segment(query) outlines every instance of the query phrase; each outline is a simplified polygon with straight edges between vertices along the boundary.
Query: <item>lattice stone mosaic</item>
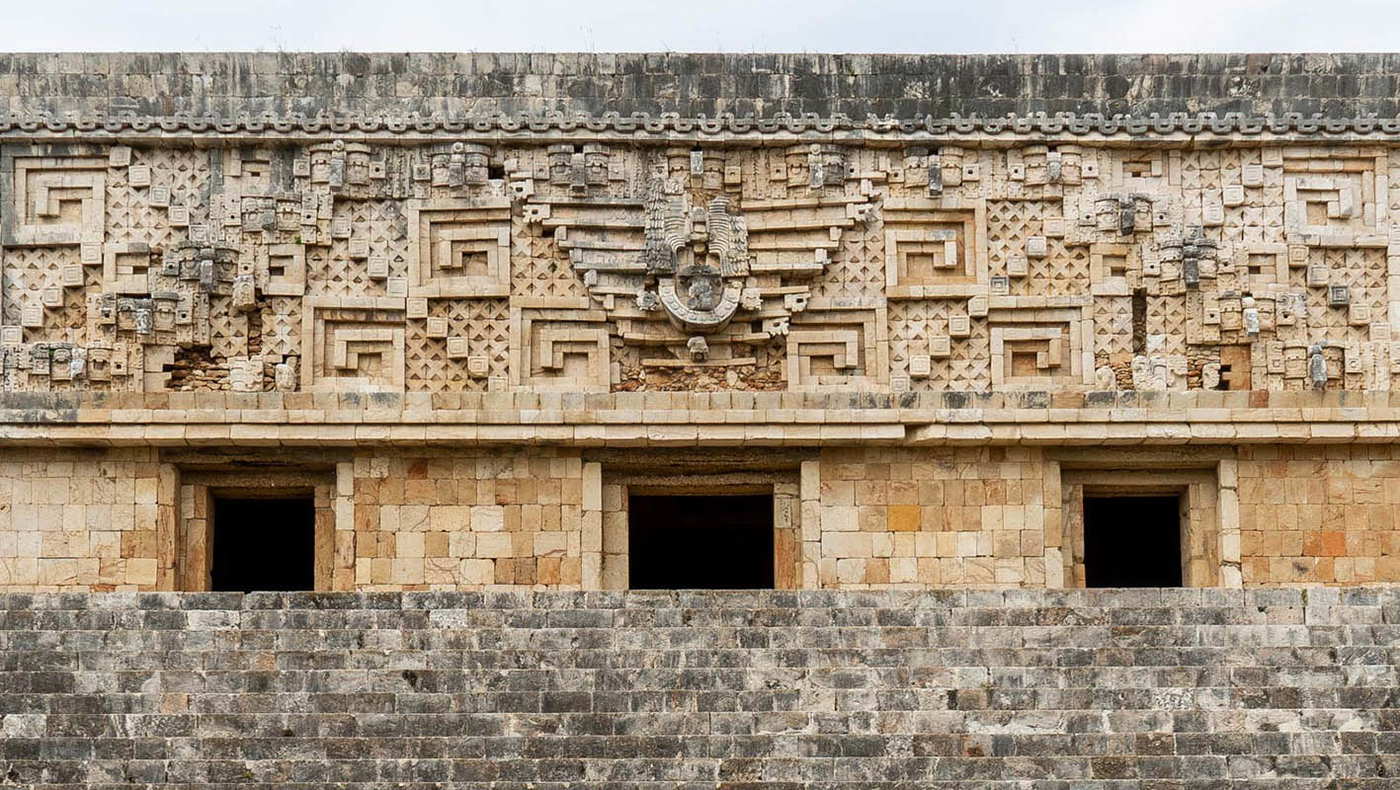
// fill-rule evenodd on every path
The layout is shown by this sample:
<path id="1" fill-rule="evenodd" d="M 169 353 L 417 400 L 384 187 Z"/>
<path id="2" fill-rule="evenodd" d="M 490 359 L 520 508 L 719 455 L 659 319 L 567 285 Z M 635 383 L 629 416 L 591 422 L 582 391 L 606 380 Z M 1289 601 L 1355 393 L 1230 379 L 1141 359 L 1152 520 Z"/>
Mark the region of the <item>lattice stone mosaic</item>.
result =
<path id="1" fill-rule="evenodd" d="M 1390 390 L 1395 380 L 1394 294 L 1400 291 L 1400 232 L 1391 218 L 1393 166 L 1385 144 L 1269 143 L 1239 139 L 1207 151 L 1167 138 L 1137 140 L 1130 146 L 958 136 L 955 141 L 801 142 L 779 135 L 681 145 L 672 137 L 638 135 L 635 142 L 568 141 L 522 131 L 514 139 L 337 139 L 138 142 L 6 143 L 0 150 L 0 349 L 4 387 L 11 390 L 596 391 L 663 389 L 913 390 L 1300 389 Z"/>

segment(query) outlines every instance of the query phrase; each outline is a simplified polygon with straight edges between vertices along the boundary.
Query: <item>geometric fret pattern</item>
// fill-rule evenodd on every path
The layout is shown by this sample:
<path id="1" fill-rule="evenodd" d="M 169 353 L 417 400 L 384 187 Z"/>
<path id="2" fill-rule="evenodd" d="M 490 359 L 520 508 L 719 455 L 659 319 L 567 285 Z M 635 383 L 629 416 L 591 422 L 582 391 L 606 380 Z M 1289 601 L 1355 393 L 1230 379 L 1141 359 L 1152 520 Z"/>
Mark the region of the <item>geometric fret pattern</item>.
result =
<path id="1" fill-rule="evenodd" d="M 1391 323 L 1400 292 L 1400 232 L 1391 216 L 1393 174 L 1386 146 L 1244 142 L 1220 149 L 1030 144 L 884 147 L 759 139 L 758 147 L 613 145 L 536 140 L 527 131 L 499 143 L 294 141 L 273 139 L 220 148 L 170 142 L 10 144 L 0 147 L 0 356 L 4 388 L 21 390 L 590 391 L 665 389 L 943 391 L 1239 388 L 1389 390 L 1400 367 Z"/>

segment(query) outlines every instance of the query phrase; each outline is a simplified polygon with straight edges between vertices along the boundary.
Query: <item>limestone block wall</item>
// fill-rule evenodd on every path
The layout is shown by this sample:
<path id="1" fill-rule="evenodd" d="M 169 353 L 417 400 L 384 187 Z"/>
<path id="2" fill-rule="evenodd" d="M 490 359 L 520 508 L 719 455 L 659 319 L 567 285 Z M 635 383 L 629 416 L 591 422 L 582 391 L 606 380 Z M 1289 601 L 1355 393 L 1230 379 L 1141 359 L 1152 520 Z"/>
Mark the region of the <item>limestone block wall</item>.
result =
<path id="1" fill-rule="evenodd" d="M 369 788 L 816 788 L 896 787 L 997 788 L 1383 790 L 1400 774 L 1400 711 L 1395 706 L 1400 590 L 1314 589 L 961 592 L 537 593 L 10 595 L 0 597 L 0 774 L 10 786 L 52 789 L 245 786 Z"/>
<path id="2" fill-rule="evenodd" d="M 162 53 L 7 53 L 0 56 L 0 111 L 90 115 L 98 114 L 252 116 L 272 114 L 471 117 L 497 113 L 678 113 L 682 116 L 803 114 L 914 117 L 918 115 L 998 117 L 1031 113 L 1167 114 L 1184 110 L 1224 113 L 1324 113 L 1330 117 L 1400 114 L 1395 89 L 1400 60 L 1387 53 L 1046 54 L 1010 55 L 759 53 L 429 53 L 168 52 Z"/>
<path id="3" fill-rule="evenodd" d="M 160 540 L 162 526 L 173 522 L 173 486 L 169 477 L 164 477 L 154 448 L 89 451 L 10 449 L 0 455 L 0 589 L 154 589 L 170 579 L 162 572 L 161 558 L 169 558 L 170 547 Z"/>
<path id="4" fill-rule="evenodd" d="M 1056 516 L 1047 519 L 1045 488 L 1047 472 L 1039 449 L 998 447 L 907 450 L 874 447 L 825 450 L 820 462 L 819 583 L 822 587 L 909 585 L 927 587 L 994 585 L 1060 586 L 1062 574 L 1056 570 L 1053 580 L 1047 577 L 1046 548 L 1059 549 L 1058 496 L 1054 497 Z"/>
<path id="5" fill-rule="evenodd" d="M 246 470 L 233 476 L 209 465 L 221 455 L 152 448 L 66 449 L 14 448 L 0 455 L 0 591 L 202 589 L 207 582 L 207 543 L 192 537 L 206 528 L 207 510 L 193 505 L 192 488 L 245 479 L 249 467 L 266 486 L 324 479 L 325 493 L 318 486 L 317 590 L 623 589 L 627 583 L 627 492 L 716 493 L 734 485 L 774 492 L 776 586 L 803 589 L 1038 587 L 1083 586 L 1082 498 L 1085 490 L 1178 490 L 1185 499 L 1183 527 L 1187 586 L 1354 584 L 1400 581 L 1400 452 L 1387 445 L 1325 446 L 1242 445 L 1187 454 L 1190 464 L 1142 449 L 1097 449 L 1091 458 L 1066 447 L 838 447 L 753 454 L 773 461 L 774 469 L 678 475 L 647 451 L 608 456 L 575 447 L 320 450 L 304 455 L 331 463 L 325 472 L 308 472 L 293 452 L 281 467 L 268 455 L 249 452 L 227 456 L 222 463 Z M 706 450 L 683 453 L 705 470 Z"/>
<path id="6" fill-rule="evenodd" d="M 501 585 L 578 588 L 581 583 L 582 461 L 576 453 L 555 453 L 547 450 L 477 451 L 362 455 L 354 461 L 355 588 L 364 590 Z"/>
<path id="7" fill-rule="evenodd" d="M 1242 447 L 1239 465 L 1241 535 L 1245 578 L 1256 584 L 1312 582 L 1348 584 L 1400 580 L 1400 455 L 1394 447 L 1293 447 Z"/>

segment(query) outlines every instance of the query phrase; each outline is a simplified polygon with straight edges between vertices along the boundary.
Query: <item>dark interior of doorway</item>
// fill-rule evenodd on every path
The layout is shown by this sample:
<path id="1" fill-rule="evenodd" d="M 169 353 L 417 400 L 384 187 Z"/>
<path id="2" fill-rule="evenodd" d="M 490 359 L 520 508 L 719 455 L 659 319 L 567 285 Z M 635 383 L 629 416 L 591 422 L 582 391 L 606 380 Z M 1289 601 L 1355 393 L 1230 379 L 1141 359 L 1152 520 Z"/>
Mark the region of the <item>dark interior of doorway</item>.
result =
<path id="1" fill-rule="evenodd" d="M 629 545 L 629 586 L 634 589 L 762 589 L 774 587 L 773 499 L 771 495 L 634 495 L 629 497 L 628 529 Z"/>
<path id="2" fill-rule="evenodd" d="M 1182 583 L 1181 529 L 1180 501 L 1178 496 L 1131 496 L 1089 497 L 1084 498 L 1084 543 L 1085 578 L 1087 587 L 1180 587 Z"/>
<path id="3" fill-rule="evenodd" d="M 211 589 L 217 591 L 311 591 L 314 587 L 314 504 L 311 496 L 286 498 L 234 498 L 216 497 L 214 501 L 211 580 Z"/>

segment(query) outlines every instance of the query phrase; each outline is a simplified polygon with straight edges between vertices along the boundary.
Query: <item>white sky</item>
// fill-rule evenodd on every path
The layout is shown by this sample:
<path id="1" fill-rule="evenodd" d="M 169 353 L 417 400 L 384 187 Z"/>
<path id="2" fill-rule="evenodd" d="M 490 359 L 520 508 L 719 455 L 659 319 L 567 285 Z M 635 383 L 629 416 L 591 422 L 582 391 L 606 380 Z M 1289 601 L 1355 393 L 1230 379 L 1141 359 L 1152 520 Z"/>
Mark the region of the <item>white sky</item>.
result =
<path id="1" fill-rule="evenodd" d="M 635 51 L 1008 52 L 1383 51 L 1400 48 L 1400 0 L 796 0 L 330 0 L 0 0 L 0 21 L 6 32 L 4 49 L 18 51 L 194 50 L 529 51 Z"/>

